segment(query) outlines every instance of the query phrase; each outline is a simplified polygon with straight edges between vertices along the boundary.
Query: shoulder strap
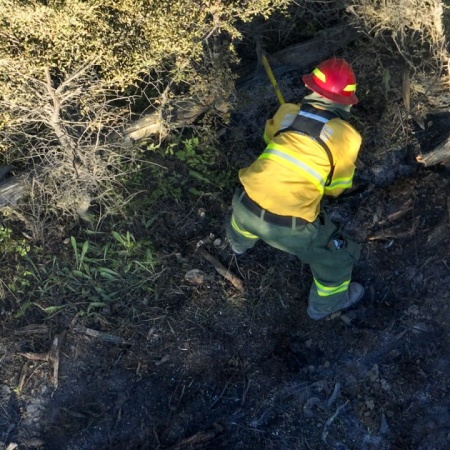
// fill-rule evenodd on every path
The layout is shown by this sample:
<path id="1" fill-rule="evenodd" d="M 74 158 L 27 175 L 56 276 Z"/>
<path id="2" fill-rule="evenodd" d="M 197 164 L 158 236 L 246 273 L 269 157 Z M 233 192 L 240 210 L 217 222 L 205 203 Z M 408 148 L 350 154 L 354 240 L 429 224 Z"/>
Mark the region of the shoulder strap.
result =
<path id="1" fill-rule="evenodd" d="M 321 145 L 328 157 L 330 164 L 330 171 L 324 186 L 328 186 L 331 184 L 335 166 L 332 154 L 328 146 L 320 136 L 324 125 L 333 118 L 337 117 L 334 113 L 324 110 L 320 110 L 311 106 L 306 104 L 302 104 L 301 108 L 291 125 L 278 131 L 274 135 L 274 137 L 282 133 L 291 131 L 309 136 Z"/>

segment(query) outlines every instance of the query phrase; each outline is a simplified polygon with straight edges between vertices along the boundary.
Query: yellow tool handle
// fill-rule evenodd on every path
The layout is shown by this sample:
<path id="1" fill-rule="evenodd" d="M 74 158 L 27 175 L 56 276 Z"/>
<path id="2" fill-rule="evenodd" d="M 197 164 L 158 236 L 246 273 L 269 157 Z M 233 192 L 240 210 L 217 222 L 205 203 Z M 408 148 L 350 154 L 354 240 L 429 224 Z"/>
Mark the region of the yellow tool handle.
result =
<path id="1" fill-rule="evenodd" d="M 280 105 L 285 103 L 285 101 L 282 94 L 277 82 L 272 71 L 266 56 L 263 53 L 262 58 L 262 62 L 263 64 L 270 81 L 275 90 L 276 95 L 279 101 Z"/>

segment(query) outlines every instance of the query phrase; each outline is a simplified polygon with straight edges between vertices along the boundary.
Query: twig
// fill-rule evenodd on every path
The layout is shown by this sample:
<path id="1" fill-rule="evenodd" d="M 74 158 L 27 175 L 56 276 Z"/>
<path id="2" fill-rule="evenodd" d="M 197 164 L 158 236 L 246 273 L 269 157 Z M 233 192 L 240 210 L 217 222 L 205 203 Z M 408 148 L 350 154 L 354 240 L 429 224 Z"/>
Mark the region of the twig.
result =
<path id="1" fill-rule="evenodd" d="M 60 350 L 63 339 L 65 335 L 65 332 L 60 335 L 56 336 L 53 341 L 48 355 L 48 359 L 49 363 L 53 365 L 53 383 L 56 390 L 58 387 L 58 380 L 60 360 Z"/>
<path id="2" fill-rule="evenodd" d="M 447 199 L 447 207 L 448 219 L 448 223 L 450 223 L 450 196 L 448 196 Z"/>
<path id="3" fill-rule="evenodd" d="M 332 395 L 330 397 L 327 402 L 327 407 L 330 407 L 336 400 L 339 395 L 341 386 L 339 382 L 338 381 L 335 385 Z"/>
<path id="4" fill-rule="evenodd" d="M 18 354 L 30 360 L 37 361 L 43 361 L 48 362 L 48 352 L 46 353 L 39 353 L 27 352 L 23 352 Z"/>
<path id="5" fill-rule="evenodd" d="M 17 395 L 20 396 L 23 390 L 25 384 L 25 380 L 28 372 L 28 364 L 26 361 L 22 366 L 19 378 L 19 380 L 17 388 Z"/>
<path id="6" fill-rule="evenodd" d="M 46 353 L 34 353 L 30 352 L 20 353 L 20 355 L 28 359 L 36 361 L 44 361 L 49 363 L 53 368 L 52 382 L 56 390 L 58 387 L 59 366 L 60 362 L 60 349 L 65 336 L 66 332 L 64 332 L 54 337 L 50 350 Z"/>
<path id="7" fill-rule="evenodd" d="M 32 324 L 20 328 L 15 330 L 14 331 L 14 335 L 23 335 L 42 334 L 47 334 L 49 330 L 48 326 L 44 324 Z"/>
<path id="8" fill-rule="evenodd" d="M 367 238 L 370 241 L 383 239 L 394 238 L 402 238 L 410 236 L 414 234 L 417 230 L 419 222 L 419 218 L 416 218 L 413 222 L 412 226 L 409 230 L 405 230 L 402 225 L 398 226 L 394 226 L 390 228 L 375 233 Z"/>
<path id="9" fill-rule="evenodd" d="M 96 330 L 82 326 L 75 326 L 72 330 L 76 333 L 84 334 L 91 337 L 98 339 L 102 341 L 120 345 L 128 344 L 126 340 L 122 338 L 111 334 L 100 332 Z"/>
<path id="10" fill-rule="evenodd" d="M 234 287 L 240 291 L 244 291 L 244 286 L 242 280 L 228 270 L 214 257 L 205 250 L 200 248 L 198 251 L 209 263 L 211 263 L 219 274 L 232 283 Z"/>
<path id="11" fill-rule="evenodd" d="M 228 380 L 225 386 L 220 394 L 212 403 L 207 409 L 206 411 L 208 411 L 213 408 L 214 405 L 222 398 L 226 391 L 230 383 Z"/>
<path id="12" fill-rule="evenodd" d="M 242 406 L 244 406 L 246 399 L 246 397 L 251 385 L 251 380 L 246 381 L 246 378 L 244 378 L 244 389 L 242 394 L 241 405 Z"/>
<path id="13" fill-rule="evenodd" d="M 307 400 L 307 401 L 303 407 L 303 411 L 305 416 L 308 417 L 313 417 L 314 415 L 313 411 L 313 407 L 316 406 L 322 409 L 324 409 L 325 408 L 323 402 L 317 397 L 312 397 Z"/>
<path id="14" fill-rule="evenodd" d="M 327 439 L 329 432 L 329 428 L 337 417 L 342 409 L 349 403 L 348 399 L 344 404 L 338 407 L 333 415 L 326 422 L 323 429 L 322 436 L 322 440 L 328 445 Z"/>
<path id="15" fill-rule="evenodd" d="M 204 444 L 212 440 L 218 435 L 224 431 L 224 429 L 222 425 L 215 423 L 213 425 L 213 429 L 209 431 L 201 431 L 187 438 L 183 439 L 168 449 L 171 450 L 180 450 L 184 448 L 193 448 L 193 446 L 199 446 L 200 444 Z"/>
<path id="16" fill-rule="evenodd" d="M 22 367 L 21 372 L 19 379 L 19 383 L 17 389 L 17 395 L 21 395 L 22 392 L 27 382 L 31 379 L 35 372 L 41 368 L 43 364 L 38 365 L 36 366 L 28 377 L 28 379 L 26 379 L 26 378 L 28 374 L 29 367 L 26 362 Z"/>
<path id="17" fill-rule="evenodd" d="M 55 91 L 58 94 L 62 92 L 75 80 L 86 73 L 88 69 L 92 68 L 96 62 L 96 59 L 93 60 L 88 62 L 78 70 L 61 83 Z"/>
<path id="18" fill-rule="evenodd" d="M 75 150 L 75 145 L 72 139 L 65 132 L 61 122 L 60 111 L 61 113 L 61 105 L 60 100 L 53 86 L 50 71 L 48 67 L 45 68 L 46 85 L 47 91 L 52 101 L 53 105 L 53 109 L 51 114 L 50 125 L 69 159 L 73 159 Z"/>

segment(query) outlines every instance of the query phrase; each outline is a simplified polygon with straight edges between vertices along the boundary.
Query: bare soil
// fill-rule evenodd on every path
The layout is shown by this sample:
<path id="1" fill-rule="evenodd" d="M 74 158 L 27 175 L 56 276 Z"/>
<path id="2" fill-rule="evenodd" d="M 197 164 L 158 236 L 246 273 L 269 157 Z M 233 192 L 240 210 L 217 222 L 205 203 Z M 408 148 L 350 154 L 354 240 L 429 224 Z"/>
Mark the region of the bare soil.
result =
<path id="1" fill-rule="evenodd" d="M 75 320 L 69 313 L 50 319 L 36 313 L 16 320 L 12 305 L 3 307 L 0 325 L 0 448 L 61 450 L 142 449 L 154 450 L 223 449 L 268 449 L 442 450 L 450 448 L 450 348 L 449 344 L 450 298 L 450 217 L 449 174 L 442 168 L 423 169 L 414 159 L 432 135 L 415 135 L 401 96 L 402 63 L 372 49 L 359 46 L 342 54 L 356 64 L 361 102 L 354 110 L 354 124 L 365 137 L 354 191 L 336 200 L 325 200 L 325 209 L 364 245 L 361 260 L 355 269 L 354 276 L 367 290 L 360 305 L 324 321 L 314 322 L 306 316 L 307 296 L 312 278 L 307 265 L 262 243 L 238 261 L 214 239 L 223 239 L 223 227 L 233 192 L 202 186 L 213 194 L 194 198 L 186 192 L 182 202 L 166 197 L 144 213 L 155 218 L 149 230 L 135 226 L 134 233 L 148 236 L 162 262 L 153 297 L 130 308 L 118 308 L 94 317 Z M 268 82 L 262 81 L 239 91 L 236 115 L 220 139 L 229 166 L 244 167 L 262 150 L 262 126 L 278 105 Z M 23 357 L 23 352 L 46 353 L 57 336 L 61 339 L 58 385 L 55 389 L 52 364 L 47 361 L 33 361 Z M 196 251 L 200 239 L 206 242 L 203 247 L 245 284 L 241 293 Z M 279 82 L 288 101 L 298 101 L 303 92 L 298 82 L 300 73 L 287 72 Z M 437 107 L 436 103 L 413 93 L 416 114 L 421 117 Z M 382 81 L 386 68 L 392 75 L 388 88 Z M 173 170 L 183 173 L 183 163 L 173 160 Z M 39 326 L 25 334 L 17 333 L 28 325 Z"/>

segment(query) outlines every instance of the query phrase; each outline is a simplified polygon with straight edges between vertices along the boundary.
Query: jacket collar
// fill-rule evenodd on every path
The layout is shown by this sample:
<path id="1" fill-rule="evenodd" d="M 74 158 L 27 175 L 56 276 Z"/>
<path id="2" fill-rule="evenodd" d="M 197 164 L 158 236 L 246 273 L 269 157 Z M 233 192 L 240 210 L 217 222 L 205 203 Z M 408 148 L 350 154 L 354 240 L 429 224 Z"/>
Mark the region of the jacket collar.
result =
<path id="1" fill-rule="evenodd" d="M 326 110 L 331 112 L 335 114 L 339 117 L 344 120 L 349 120 L 351 113 L 351 105 L 344 105 L 337 103 L 333 102 L 318 94 L 313 92 L 302 99 L 301 103 L 308 104 L 319 109 Z"/>

